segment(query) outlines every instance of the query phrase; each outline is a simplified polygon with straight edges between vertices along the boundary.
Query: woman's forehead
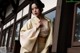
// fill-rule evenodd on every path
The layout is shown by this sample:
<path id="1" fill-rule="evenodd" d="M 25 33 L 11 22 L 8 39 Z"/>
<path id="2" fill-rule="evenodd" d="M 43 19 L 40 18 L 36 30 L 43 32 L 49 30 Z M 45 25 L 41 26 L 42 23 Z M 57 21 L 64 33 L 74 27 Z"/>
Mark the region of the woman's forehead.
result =
<path id="1" fill-rule="evenodd" d="M 37 7 L 37 6 L 34 2 L 31 6 L 31 8 Z"/>

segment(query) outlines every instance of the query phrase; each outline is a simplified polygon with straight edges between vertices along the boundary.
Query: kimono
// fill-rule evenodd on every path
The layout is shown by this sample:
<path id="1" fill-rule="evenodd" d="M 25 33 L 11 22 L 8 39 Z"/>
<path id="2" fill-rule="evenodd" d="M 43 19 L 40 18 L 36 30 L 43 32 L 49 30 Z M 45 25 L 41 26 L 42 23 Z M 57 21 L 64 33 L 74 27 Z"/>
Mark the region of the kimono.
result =
<path id="1" fill-rule="evenodd" d="M 40 23 L 37 22 L 41 21 L 35 16 L 33 15 L 32 14 L 31 19 L 29 19 L 21 29 L 20 34 L 20 40 L 21 48 L 20 53 L 30 53 L 33 49 L 34 46 L 35 48 L 35 44 L 40 32 L 40 28 L 36 28 L 35 26 Z M 44 49 L 39 53 L 47 53 L 48 47 L 52 45 L 52 33 L 53 29 L 52 26 L 53 28 L 52 23 L 49 19 L 45 18 L 48 20 L 50 28 L 50 31 L 48 36 L 46 40 L 46 45 L 45 43 Z"/>

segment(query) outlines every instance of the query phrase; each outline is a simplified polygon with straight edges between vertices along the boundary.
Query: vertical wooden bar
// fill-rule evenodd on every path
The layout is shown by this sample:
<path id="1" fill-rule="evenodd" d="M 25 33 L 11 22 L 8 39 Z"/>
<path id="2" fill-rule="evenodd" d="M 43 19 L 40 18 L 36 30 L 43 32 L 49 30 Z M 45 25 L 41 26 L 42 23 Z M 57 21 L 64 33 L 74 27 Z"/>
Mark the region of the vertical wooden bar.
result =
<path id="1" fill-rule="evenodd" d="M 15 40 L 14 42 L 15 38 L 15 34 L 14 36 L 15 32 L 16 28 L 15 29 L 16 25 L 16 20 L 17 14 L 15 14 L 14 17 L 14 21 L 12 34 L 11 46 L 11 50 L 10 51 L 14 50 L 13 49 L 13 45 L 15 44 Z"/>
<path id="2" fill-rule="evenodd" d="M 52 52 L 56 53 L 57 52 L 57 48 L 58 40 L 59 31 L 60 19 L 61 13 L 61 9 L 62 5 L 61 7 L 62 4 L 62 0 L 58 0 L 57 3 L 56 12 L 56 16 L 54 24 L 54 28 L 53 32 L 54 30 L 53 35 L 53 43 L 52 48 Z"/>
<path id="3" fill-rule="evenodd" d="M 1 27 L 0 38 L 0 47 L 2 43 L 2 37 L 3 37 L 2 33 L 3 29 L 3 24 L 1 24 L 2 26 Z"/>

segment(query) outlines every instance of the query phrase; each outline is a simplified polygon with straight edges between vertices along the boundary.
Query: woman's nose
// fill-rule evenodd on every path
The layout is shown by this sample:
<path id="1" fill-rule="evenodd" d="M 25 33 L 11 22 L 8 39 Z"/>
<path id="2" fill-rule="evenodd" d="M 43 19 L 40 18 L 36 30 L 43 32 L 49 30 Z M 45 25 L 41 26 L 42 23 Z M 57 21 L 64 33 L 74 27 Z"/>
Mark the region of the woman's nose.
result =
<path id="1" fill-rule="evenodd" d="M 34 12 L 36 12 L 36 9 L 34 9 Z"/>

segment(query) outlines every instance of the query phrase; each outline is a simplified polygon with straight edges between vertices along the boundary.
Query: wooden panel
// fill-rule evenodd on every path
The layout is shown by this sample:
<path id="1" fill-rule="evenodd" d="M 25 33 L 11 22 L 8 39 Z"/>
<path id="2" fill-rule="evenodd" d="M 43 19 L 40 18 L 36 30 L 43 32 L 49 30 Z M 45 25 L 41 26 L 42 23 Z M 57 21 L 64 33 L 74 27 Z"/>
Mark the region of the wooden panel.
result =
<path id="1" fill-rule="evenodd" d="M 68 48 L 68 52 L 66 53 L 80 53 L 80 47 L 71 47 L 73 48 Z"/>

